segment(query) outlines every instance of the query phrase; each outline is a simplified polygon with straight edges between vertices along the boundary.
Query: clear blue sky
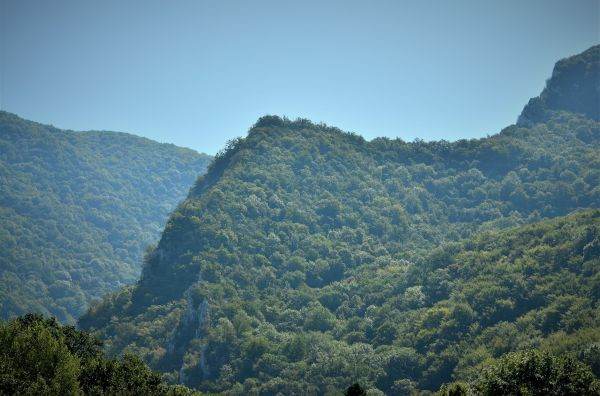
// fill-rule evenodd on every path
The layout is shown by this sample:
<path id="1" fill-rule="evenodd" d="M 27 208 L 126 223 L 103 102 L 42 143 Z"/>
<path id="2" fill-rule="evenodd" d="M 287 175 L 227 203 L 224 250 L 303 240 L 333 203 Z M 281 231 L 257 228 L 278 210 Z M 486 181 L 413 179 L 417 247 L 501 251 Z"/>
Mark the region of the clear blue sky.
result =
<path id="1" fill-rule="evenodd" d="M 368 139 L 381 136 L 431 140 L 479 137 L 495 133 L 514 121 L 529 98 L 539 94 L 557 59 L 583 51 L 600 41 L 599 0 L 474 1 L 197 1 L 56 1 L 0 0 L 0 26 L 1 108 L 28 119 L 76 130 L 98 129 L 124 131 L 214 154 L 230 138 L 245 135 L 248 128 L 260 115 L 273 114 L 308 118 L 362 134 Z"/>

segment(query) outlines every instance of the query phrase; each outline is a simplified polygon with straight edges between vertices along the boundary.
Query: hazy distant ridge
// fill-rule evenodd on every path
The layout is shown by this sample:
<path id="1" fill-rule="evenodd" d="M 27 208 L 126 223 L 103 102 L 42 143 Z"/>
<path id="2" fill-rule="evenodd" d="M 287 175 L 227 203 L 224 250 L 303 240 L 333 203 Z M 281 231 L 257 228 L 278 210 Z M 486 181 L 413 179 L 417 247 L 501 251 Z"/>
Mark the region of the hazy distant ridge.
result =
<path id="1" fill-rule="evenodd" d="M 146 246 L 156 240 L 168 214 L 185 195 L 198 174 L 203 173 L 211 157 L 190 150 L 124 133 L 106 132 L 72 132 L 24 120 L 10 113 L 0 112 L 0 219 L 0 317 L 4 318 L 32 311 L 53 315 L 64 321 L 72 321 L 85 310 L 89 301 L 136 279 L 139 275 L 142 253 Z"/>

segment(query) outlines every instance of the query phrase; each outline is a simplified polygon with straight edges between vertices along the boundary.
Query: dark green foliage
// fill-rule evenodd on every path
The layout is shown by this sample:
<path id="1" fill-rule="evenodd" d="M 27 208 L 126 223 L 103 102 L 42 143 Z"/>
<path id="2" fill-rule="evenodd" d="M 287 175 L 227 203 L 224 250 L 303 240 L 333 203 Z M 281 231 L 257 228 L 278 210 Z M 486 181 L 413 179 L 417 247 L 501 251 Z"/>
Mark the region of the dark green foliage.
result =
<path id="1" fill-rule="evenodd" d="M 489 138 L 449 143 L 378 139 L 368 142 L 356 135 L 304 120 L 291 121 L 272 116 L 260 119 L 245 138 L 236 140 L 218 155 L 205 176 L 199 178 L 187 199 L 172 215 L 156 248 L 148 254 L 139 284 L 108 297 L 79 320 L 82 328 L 95 329 L 106 340 L 109 353 L 134 352 L 175 380 L 208 392 L 283 394 L 321 394 L 339 392 L 357 381 L 370 393 L 408 394 L 420 390 L 434 391 L 455 380 L 470 384 L 488 364 L 510 352 L 535 348 L 556 356 L 573 356 L 593 366 L 597 359 L 593 345 L 600 343 L 600 281 L 599 266 L 600 192 L 600 124 L 594 119 L 560 109 L 545 109 L 545 120 L 530 126 L 512 126 Z M 465 390 L 458 384 L 451 392 Z"/>
<path id="2" fill-rule="evenodd" d="M 198 173 L 202 173 L 210 157 L 188 150 L 123 133 L 103 132 L 70 132 L 27 121 L 5 112 L 0 112 L 0 252 L 0 319 L 34 311 L 54 315 L 64 322 L 71 322 L 84 311 L 91 300 L 138 278 L 143 249 L 156 240 L 168 214 L 183 197 Z"/>
<path id="3" fill-rule="evenodd" d="M 344 394 L 346 396 L 366 396 L 366 392 L 365 389 L 360 386 L 360 384 L 356 383 L 347 388 Z"/>
<path id="4" fill-rule="evenodd" d="M 519 119 L 519 123 L 528 124 L 543 121 L 548 118 L 548 111 L 555 110 L 564 110 L 576 113 L 580 113 L 596 121 L 600 120 L 600 45 L 597 45 L 580 54 L 561 60 L 556 64 L 551 78 L 540 96 L 532 99 L 525 108 Z"/>
<path id="5" fill-rule="evenodd" d="M 70 326 L 61 326 L 53 319 L 46 319 L 41 316 L 29 314 L 0 324 L 0 394 L 75 395 L 79 394 L 94 395 L 136 394 L 145 395 L 186 395 L 194 392 L 180 386 L 175 387 L 164 384 L 159 374 L 153 372 L 137 357 L 129 355 L 117 360 L 105 358 L 100 348 L 100 342 L 86 333 L 78 331 Z"/>
<path id="6" fill-rule="evenodd" d="M 592 344 L 582 351 L 581 351 L 579 356 L 580 360 L 589 366 L 597 377 L 600 377 L 600 343 L 595 343 L 597 344 Z"/>

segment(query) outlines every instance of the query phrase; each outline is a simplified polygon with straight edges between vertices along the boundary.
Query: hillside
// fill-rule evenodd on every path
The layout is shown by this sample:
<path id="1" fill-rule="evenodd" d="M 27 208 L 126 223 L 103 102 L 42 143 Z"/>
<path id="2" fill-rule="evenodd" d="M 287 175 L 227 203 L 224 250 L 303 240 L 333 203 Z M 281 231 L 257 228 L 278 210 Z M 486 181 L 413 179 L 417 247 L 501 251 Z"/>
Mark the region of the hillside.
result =
<path id="1" fill-rule="evenodd" d="M 147 254 L 140 282 L 109 297 L 79 320 L 84 329 L 95 329 L 106 340 L 109 353 L 134 352 L 172 379 L 204 391 L 273 394 L 317 394 L 344 389 L 355 381 L 388 393 L 404 393 L 413 388 L 433 390 L 455 379 L 471 379 L 479 366 L 508 352 L 525 348 L 560 347 L 575 353 L 600 340 L 597 319 L 598 211 L 590 211 L 527 226 L 541 219 L 565 215 L 582 208 L 600 208 L 600 123 L 568 108 L 545 108 L 545 118 L 512 126 L 489 138 L 449 143 L 378 139 L 368 142 L 356 135 L 304 120 L 291 121 L 273 116 L 261 117 L 245 138 L 231 142 L 194 186 L 185 202 L 172 214 L 155 249 Z M 595 54 L 590 67 L 596 77 L 600 72 Z"/>
<path id="2" fill-rule="evenodd" d="M 197 175 L 204 172 L 211 157 L 190 150 L 123 133 L 107 132 L 71 132 L 24 120 L 10 113 L 0 112 L 0 252 L 0 317 L 5 318 L 29 312 L 38 312 L 55 316 L 63 322 L 73 322 L 87 307 L 90 301 L 139 278 L 141 260 L 144 249 L 157 240 L 168 215 L 185 196 Z"/>

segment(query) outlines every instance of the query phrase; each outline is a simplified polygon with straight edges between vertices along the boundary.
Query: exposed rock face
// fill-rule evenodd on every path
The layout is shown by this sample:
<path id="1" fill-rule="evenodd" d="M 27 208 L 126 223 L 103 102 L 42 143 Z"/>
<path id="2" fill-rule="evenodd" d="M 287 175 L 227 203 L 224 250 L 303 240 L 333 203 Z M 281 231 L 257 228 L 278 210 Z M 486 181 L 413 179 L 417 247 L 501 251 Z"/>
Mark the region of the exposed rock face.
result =
<path id="1" fill-rule="evenodd" d="M 186 302 L 185 311 L 180 320 L 179 325 L 172 338 L 169 342 L 168 353 L 177 356 L 182 363 L 178 371 L 180 384 L 187 384 L 188 380 L 187 371 L 196 369 L 196 367 L 188 367 L 185 360 L 186 350 L 190 343 L 195 340 L 202 340 L 206 335 L 207 330 L 210 325 L 210 306 L 207 299 L 202 299 L 199 304 L 195 302 L 192 293 L 195 288 L 199 287 L 202 281 L 202 275 L 200 272 L 197 282 L 187 289 L 184 296 Z M 205 358 L 206 343 L 203 341 L 199 351 L 198 365 L 202 378 L 206 378 L 211 374 Z"/>
<path id="2" fill-rule="evenodd" d="M 525 126 L 530 126 L 536 123 L 545 121 L 551 111 L 567 111 L 582 114 L 596 121 L 600 120 L 600 45 L 597 45 L 580 54 L 561 60 L 556 63 L 551 77 L 547 82 L 546 86 L 540 96 L 531 99 L 519 117 L 517 124 Z"/>

